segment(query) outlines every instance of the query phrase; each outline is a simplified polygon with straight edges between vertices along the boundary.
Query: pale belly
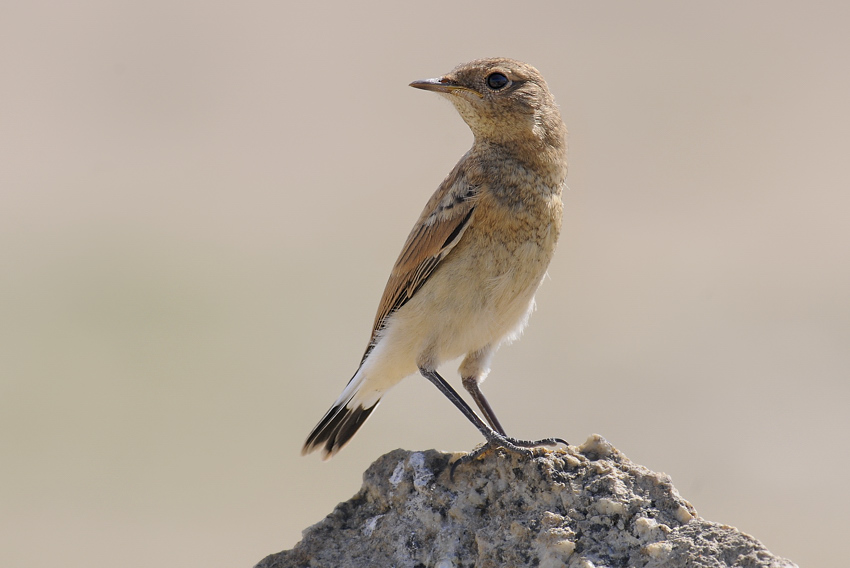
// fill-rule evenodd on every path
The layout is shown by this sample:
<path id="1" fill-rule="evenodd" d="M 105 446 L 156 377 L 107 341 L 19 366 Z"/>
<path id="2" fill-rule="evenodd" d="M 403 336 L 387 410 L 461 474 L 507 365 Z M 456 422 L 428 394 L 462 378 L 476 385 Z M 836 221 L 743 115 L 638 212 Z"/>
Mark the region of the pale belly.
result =
<path id="1" fill-rule="evenodd" d="M 534 296 L 546 271 L 554 246 L 542 246 L 534 240 L 509 247 L 494 247 L 491 241 L 486 248 L 472 235 L 445 259 L 429 279 L 406 304 L 391 316 L 377 344 L 364 364 L 363 370 L 375 388 L 386 390 L 421 367 L 435 368 L 442 363 L 516 337 L 525 325 L 533 308 Z"/>

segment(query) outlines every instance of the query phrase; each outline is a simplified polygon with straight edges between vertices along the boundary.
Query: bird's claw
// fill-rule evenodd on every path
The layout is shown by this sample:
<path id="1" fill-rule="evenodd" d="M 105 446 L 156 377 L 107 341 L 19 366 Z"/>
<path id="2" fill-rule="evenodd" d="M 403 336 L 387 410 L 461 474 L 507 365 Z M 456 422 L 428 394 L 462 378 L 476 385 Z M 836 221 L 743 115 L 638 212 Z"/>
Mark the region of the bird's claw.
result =
<path id="1" fill-rule="evenodd" d="M 485 454 L 498 448 L 502 448 L 512 453 L 521 455 L 527 458 L 534 457 L 535 453 L 529 448 L 536 448 L 540 446 L 556 446 L 560 444 L 568 447 L 569 443 L 560 438 L 548 438 L 540 440 L 521 440 L 496 434 L 474 450 L 459 458 L 452 463 L 450 467 L 450 480 L 453 481 L 453 476 L 455 471 L 458 466 L 474 461 Z"/>

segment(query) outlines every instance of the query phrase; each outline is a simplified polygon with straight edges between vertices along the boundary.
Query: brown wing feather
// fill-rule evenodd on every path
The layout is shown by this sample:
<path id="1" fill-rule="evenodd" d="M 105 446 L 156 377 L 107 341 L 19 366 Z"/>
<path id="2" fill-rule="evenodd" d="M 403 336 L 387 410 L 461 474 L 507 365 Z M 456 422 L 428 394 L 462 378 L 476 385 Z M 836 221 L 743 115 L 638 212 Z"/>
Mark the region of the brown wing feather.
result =
<path id="1" fill-rule="evenodd" d="M 369 343 L 363 357 L 364 361 L 374 345 L 378 333 L 391 313 L 403 306 L 427 280 L 440 263 L 460 239 L 472 216 L 479 188 L 468 182 L 459 163 L 431 197 L 407 239 L 393 268 L 381 299 Z"/>

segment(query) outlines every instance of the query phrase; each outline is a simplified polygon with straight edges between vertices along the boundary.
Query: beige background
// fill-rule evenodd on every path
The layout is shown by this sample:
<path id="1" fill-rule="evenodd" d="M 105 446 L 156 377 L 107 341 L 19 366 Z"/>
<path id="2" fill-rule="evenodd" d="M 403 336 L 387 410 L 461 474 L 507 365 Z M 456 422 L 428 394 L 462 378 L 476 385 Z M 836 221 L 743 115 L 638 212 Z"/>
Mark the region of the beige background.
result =
<path id="1" fill-rule="evenodd" d="M 406 85 L 478 56 L 507 55 L 535 64 L 547 78 L 571 131 L 565 232 L 525 338 L 500 352 L 485 388 L 508 431 L 518 437 L 562 436 L 576 444 L 599 432 L 634 460 L 667 474 L 704 517 L 737 526 L 803 566 L 843 566 L 846 562 L 850 347 L 850 198 L 846 173 L 850 144 L 850 47 L 847 3 L 737 2 L 532 3 L 522 12 L 511 2 L 287 6 L 286 2 L 6 2 L 0 14 L 0 566 L 248 567 L 269 553 L 292 547 L 303 530 L 357 490 L 364 467 L 392 448 L 470 450 L 481 437 L 433 387 L 413 377 L 392 392 L 350 446 L 330 462 L 299 456 L 301 442 L 356 369 L 388 270 L 421 206 L 472 140 L 450 104 Z M 459 386 L 453 364 L 444 371 Z"/>

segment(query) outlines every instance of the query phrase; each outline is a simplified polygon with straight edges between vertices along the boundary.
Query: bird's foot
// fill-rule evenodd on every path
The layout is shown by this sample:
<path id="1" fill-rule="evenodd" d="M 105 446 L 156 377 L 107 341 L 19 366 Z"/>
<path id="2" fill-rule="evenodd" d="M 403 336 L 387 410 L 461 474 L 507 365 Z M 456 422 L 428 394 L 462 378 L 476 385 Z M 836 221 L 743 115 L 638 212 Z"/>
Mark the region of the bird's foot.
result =
<path id="1" fill-rule="evenodd" d="M 566 441 L 560 438 L 548 438 L 540 440 L 522 440 L 501 435 L 493 431 L 493 436 L 488 438 L 486 442 L 471 452 L 459 458 L 451 464 L 450 471 L 450 480 L 453 480 L 453 476 L 457 467 L 463 464 L 469 463 L 497 448 L 502 448 L 512 453 L 521 455 L 527 458 L 534 457 L 535 453 L 531 448 L 543 446 L 554 446 L 561 444 L 565 446 L 570 445 Z"/>
<path id="2" fill-rule="evenodd" d="M 523 440 L 507 437 L 504 438 L 518 448 L 533 448 L 543 446 L 555 446 L 559 445 L 569 446 L 568 442 L 560 438 L 554 437 L 537 440 Z"/>

